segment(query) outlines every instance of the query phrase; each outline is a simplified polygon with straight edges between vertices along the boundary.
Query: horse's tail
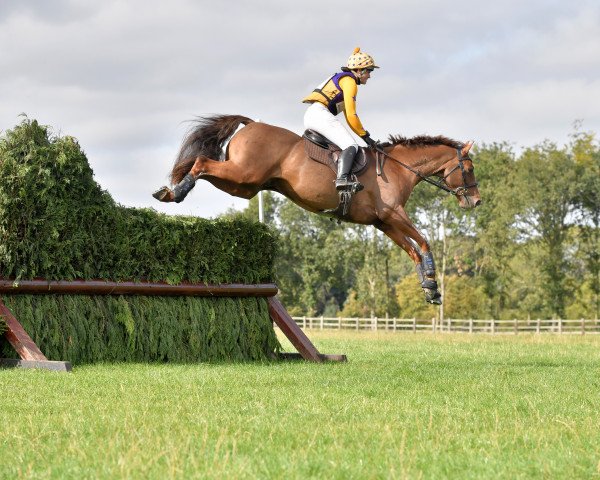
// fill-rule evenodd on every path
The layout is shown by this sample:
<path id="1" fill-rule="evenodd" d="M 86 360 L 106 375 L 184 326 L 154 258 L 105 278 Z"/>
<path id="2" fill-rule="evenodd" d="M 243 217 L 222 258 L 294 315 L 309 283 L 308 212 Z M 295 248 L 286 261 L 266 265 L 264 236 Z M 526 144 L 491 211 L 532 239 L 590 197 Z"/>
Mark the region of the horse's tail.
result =
<path id="1" fill-rule="evenodd" d="M 200 117 L 195 125 L 185 136 L 171 173 L 170 177 L 172 184 L 178 184 L 191 169 L 197 157 L 201 155 L 214 159 L 218 159 L 220 155 L 223 144 L 234 132 L 241 123 L 246 125 L 254 121 L 242 115 L 214 115 L 206 117 Z"/>

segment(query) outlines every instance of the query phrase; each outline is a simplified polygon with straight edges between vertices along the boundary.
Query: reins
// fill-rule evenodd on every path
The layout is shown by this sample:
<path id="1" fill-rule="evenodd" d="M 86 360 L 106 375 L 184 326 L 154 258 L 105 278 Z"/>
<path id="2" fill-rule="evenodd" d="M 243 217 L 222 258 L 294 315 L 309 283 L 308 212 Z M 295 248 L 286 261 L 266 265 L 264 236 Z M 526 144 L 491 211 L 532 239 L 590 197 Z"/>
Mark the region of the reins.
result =
<path id="1" fill-rule="evenodd" d="M 458 163 L 449 173 L 442 177 L 441 181 L 437 182 L 424 175 L 419 171 L 401 161 L 385 152 L 384 150 L 378 147 L 372 147 L 375 151 L 396 162 L 414 174 L 420 179 L 437 187 L 447 192 L 456 196 L 465 195 L 467 190 L 470 188 L 478 186 L 478 183 L 468 184 L 466 178 L 466 172 L 462 161 L 471 159 L 468 155 L 463 157 L 460 148 L 456 148 L 458 160 Z M 463 180 L 463 186 L 458 187 L 454 190 L 447 185 L 446 178 L 453 173 L 457 168 L 461 169 Z M 380 168 L 378 163 L 378 174 L 380 174 Z"/>

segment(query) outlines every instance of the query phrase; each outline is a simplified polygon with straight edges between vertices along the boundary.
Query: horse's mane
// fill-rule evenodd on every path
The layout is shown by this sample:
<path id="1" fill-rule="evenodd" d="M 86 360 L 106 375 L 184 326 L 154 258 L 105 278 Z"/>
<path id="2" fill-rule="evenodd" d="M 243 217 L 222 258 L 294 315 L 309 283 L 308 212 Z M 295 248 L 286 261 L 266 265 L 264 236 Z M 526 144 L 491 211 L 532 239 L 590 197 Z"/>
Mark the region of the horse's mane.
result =
<path id="1" fill-rule="evenodd" d="M 409 147 L 419 147 L 443 145 L 458 149 L 464 147 L 464 143 L 441 135 L 435 136 L 421 135 L 410 138 L 404 137 L 400 135 L 389 135 L 387 145 L 392 146 L 399 145 Z"/>

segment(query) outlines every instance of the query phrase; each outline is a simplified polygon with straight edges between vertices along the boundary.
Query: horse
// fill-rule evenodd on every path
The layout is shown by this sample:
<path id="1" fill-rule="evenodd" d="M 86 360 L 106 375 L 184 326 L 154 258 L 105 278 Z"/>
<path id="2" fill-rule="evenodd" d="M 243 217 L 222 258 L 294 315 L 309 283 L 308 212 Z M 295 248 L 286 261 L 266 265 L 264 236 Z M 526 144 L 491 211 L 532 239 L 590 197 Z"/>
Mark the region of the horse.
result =
<path id="1" fill-rule="evenodd" d="M 304 209 L 316 213 L 336 211 L 340 201 L 335 185 L 335 173 L 327 166 L 311 159 L 306 153 L 302 137 L 286 129 L 249 119 L 241 115 L 212 115 L 199 118 L 196 124 L 185 136 L 170 175 L 173 188 L 163 187 L 152 194 L 159 200 L 165 202 L 182 201 L 198 179 L 207 180 L 216 187 L 234 196 L 250 199 L 263 189 L 279 192 Z M 364 189 L 355 193 L 345 215 L 336 214 L 342 220 L 358 224 L 375 226 L 406 252 L 413 261 L 427 302 L 434 304 L 443 303 L 436 280 L 435 264 L 429 243 L 409 218 L 404 208 L 415 186 L 421 181 L 427 181 L 456 196 L 461 208 L 474 208 L 481 203 L 472 161 L 468 154 L 473 142 L 464 143 L 441 136 L 420 136 L 408 139 L 404 137 L 390 135 L 388 142 L 366 150 L 369 160 L 367 168 L 361 179 Z M 229 139 L 225 152 L 221 149 Z"/>

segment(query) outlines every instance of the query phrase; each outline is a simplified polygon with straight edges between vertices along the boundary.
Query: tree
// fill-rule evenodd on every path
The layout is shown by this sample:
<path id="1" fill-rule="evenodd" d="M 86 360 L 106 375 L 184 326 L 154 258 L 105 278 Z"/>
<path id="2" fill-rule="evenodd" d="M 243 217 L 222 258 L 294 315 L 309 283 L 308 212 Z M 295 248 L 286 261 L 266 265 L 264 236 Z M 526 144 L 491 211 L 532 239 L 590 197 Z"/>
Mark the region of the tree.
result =
<path id="1" fill-rule="evenodd" d="M 578 191 L 575 200 L 575 210 L 578 227 L 576 239 L 578 246 L 578 256 L 581 260 L 584 267 L 576 281 L 579 288 L 576 295 L 582 308 L 578 309 L 577 315 L 591 317 L 597 320 L 600 312 L 600 147 L 596 141 L 594 133 L 580 131 L 581 124 L 576 122 L 571 144 L 571 149 L 573 160 L 578 169 L 579 176 Z"/>
<path id="2" fill-rule="evenodd" d="M 514 196 L 519 200 L 519 212 L 516 219 L 521 241 L 538 242 L 541 248 L 539 260 L 542 274 L 545 280 L 546 302 L 555 317 L 563 317 L 565 312 L 565 300 L 569 293 L 566 281 L 566 273 L 569 266 L 565 254 L 565 243 L 570 225 L 570 215 L 574 210 L 579 178 L 578 171 L 572 157 L 565 149 L 558 149 L 555 144 L 547 141 L 540 145 L 526 150 L 518 161 L 516 167 Z M 531 268 L 526 264 L 523 268 Z"/>
<path id="3" fill-rule="evenodd" d="M 446 292 L 446 275 L 449 270 L 456 268 L 453 255 L 450 253 L 455 251 L 458 244 L 463 242 L 465 238 L 472 237 L 474 217 L 471 211 L 461 210 L 455 197 L 445 194 L 438 190 L 433 188 L 428 184 L 420 183 L 414 191 L 409 201 L 409 209 L 415 212 L 412 216 L 417 227 L 424 230 L 435 259 L 440 291 L 444 299 Z M 437 308 L 437 319 L 443 324 L 445 315 L 444 310 L 444 303 Z"/>
<path id="4" fill-rule="evenodd" d="M 424 302 L 418 279 L 416 273 L 412 273 L 400 279 L 395 288 L 397 301 L 399 306 L 399 318 L 407 318 L 430 319 L 436 317 L 437 313 L 437 307 Z"/>
<path id="5" fill-rule="evenodd" d="M 356 274 L 363 262 L 364 255 L 361 241 L 352 229 L 333 221 L 326 217 L 313 214 L 306 211 L 287 200 L 282 203 L 279 213 L 279 228 L 281 235 L 280 255 L 276 264 L 277 279 L 284 304 L 291 306 L 289 310 L 311 315 L 321 314 L 327 306 L 329 313 L 335 309 L 332 299 L 339 308 L 345 302 L 347 294 L 356 279 Z"/>
<path id="6" fill-rule="evenodd" d="M 398 311 L 397 304 L 393 290 L 393 262 L 392 251 L 399 248 L 374 227 L 356 227 L 362 229 L 363 236 L 366 231 L 366 238 L 360 242 L 364 254 L 362 266 L 356 274 L 356 281 L 352 291 L 353 295 L 350 299 L 350 303 L 344 307 L 343 315 L 349 316 L 350 311 L 357 311 L 356 303 L 362 305 L 360 316 L 381 317 L 395 315 Z"/>
<path id="7" fill-rule="evenodd" d="M 490 301 L 490 314 L 495 318 L 500 318 L 504 309 L 508 307 L 508 301 L 515 273 L 512 269 L 510 260 L 519 246 L 515 243 L 517 230 L 513 227 L 518 205 L 515 195 L 515 177 L 521 175 L 515 167 L 514 153 L 507 143 L 495 143 L 490 145 L 484 145 L 476 150 L 476 174 L 482 198 L 482 205 L 478 207 L 475 213 L 475 243 L 476 271 L 482 280 L 483 292 Z"/>

